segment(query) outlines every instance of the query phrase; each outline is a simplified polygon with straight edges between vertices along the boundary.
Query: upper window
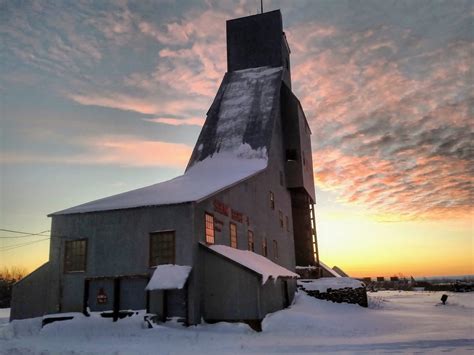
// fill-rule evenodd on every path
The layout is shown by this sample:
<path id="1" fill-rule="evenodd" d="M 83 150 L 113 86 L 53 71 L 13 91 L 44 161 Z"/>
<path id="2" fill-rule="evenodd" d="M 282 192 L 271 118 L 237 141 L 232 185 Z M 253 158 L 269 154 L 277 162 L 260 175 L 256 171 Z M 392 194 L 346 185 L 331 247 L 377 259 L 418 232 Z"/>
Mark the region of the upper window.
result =
<path id="1" fill-rule="evenodd" d="M 284 223 L 283 214 L 281 210 L 279 210 L 279 219 L 280 227 L 283 228 L 284 228 Z"/>
<path id="2" fill-rule="evenodd" d="M 214 217 L 206 212 L 205 217 L 205 231 L 206 243 L 210 244 L 214 244 L 215 240 L 214 223 Z"/>
<path id="3" fill-rule="evenodd" d="M 86 270 L 87 248 L 87 239 L 82 239 L 80 240 L 65 241 L 65 247 L 64 272 L 81 272 Z"/>
<path id="4" fill-rule="evenodd" d="M 267 257 L 268 253 L 267 242 L 267 238 L 264 238 L 262 241 L 262 255 L 266 257 Z"/>
<path id="5" fill-rule="evenodd" d="M 149 262 L 150 266 L 154 266 L 166 264 L 175 264 L 175 231 L 164 231 L 162 232 L 155 232 L 150 234 L 150 247 Z"/>
<path id="6" fill-rule="evenodd" d="M 286 152 L 286 160 L 289 161 L 295 161 L 299 160 L 296 158 L 298 157 L 297 150 L 295 149 L 287 149 Z"/>
<path id="7" fill-rule="evenodd" d="M 236 224 L 232 223 L 230 223 L 230 246 L 234 248 L 237 248 L 237 228 Z"/>
<path id="8" fill-rule="evenodd" d="M 275 259 L 278 259 L 278 244 L 276 240 L 273 240 L 273 255 Z"/>
<path id="9" fill-rule="evenodd" d="M 254 235 L 253 231 L 248 230 L 248 250 L 253 252 L 254 250 Z"/>
<path id="10" fill-rule="evenodd" d="M 269 193 L 270 203 L 270 205 L 271 209 L 275 209 L 275 199 L 274 194 L 271 190 Z"/>

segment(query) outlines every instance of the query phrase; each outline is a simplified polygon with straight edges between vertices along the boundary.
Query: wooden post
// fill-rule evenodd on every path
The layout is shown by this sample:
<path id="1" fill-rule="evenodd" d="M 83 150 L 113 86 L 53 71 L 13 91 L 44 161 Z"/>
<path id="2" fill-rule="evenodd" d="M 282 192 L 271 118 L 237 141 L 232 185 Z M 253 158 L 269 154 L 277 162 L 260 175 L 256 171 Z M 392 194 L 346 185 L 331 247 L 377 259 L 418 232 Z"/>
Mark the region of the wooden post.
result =
<path id="1" fill-rule="evenodd" d="M 89 297 L 90 284 L 90 280 L 89 279 L 85 279 L 84 284 L 83 304 L 83 314 L 86 316 L 90 316 L 90 315 L 87 310 L 88 303 Z"/>
<path id="2" fill-rule="evenodd" d="M 113 313 L 113 321 L 115 322 L 117 321 L 119 317 L 120 305 L 120 297 L 121 283 L 121 279 L 117 277 L 117 278 L 114 279 L 114 294 Z"/>

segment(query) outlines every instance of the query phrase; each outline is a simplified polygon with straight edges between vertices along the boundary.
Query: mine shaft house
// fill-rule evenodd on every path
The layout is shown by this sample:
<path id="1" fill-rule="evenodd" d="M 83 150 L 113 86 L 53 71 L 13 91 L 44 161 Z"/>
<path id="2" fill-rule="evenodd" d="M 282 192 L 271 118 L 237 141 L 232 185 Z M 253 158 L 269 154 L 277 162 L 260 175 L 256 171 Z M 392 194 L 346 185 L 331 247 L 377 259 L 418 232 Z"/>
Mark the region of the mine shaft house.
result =
<path id="1" fill-rule="evenodd" d="M 227 21 L 227 57 L 228 71 L 223 78 L 184 174 L 171 180 L 87 203 L 52 214 L 51 241 L 49 261 L 14 286 L 11 319 L 18 319 L 54 313 L 145 309 L 163 319 L 177 317 L 187 324 L 197 324 L 203 319 L 207 321 L 259 321 L 268 313 L 287 307 L 293 299 L 296 287 L 296 266 L 319 266 L 313 207 L 315 199 L 310 134 L 310 129 L 299 101 L 291 90 L 290 51 L 283 30 L 280 10 Z"/>

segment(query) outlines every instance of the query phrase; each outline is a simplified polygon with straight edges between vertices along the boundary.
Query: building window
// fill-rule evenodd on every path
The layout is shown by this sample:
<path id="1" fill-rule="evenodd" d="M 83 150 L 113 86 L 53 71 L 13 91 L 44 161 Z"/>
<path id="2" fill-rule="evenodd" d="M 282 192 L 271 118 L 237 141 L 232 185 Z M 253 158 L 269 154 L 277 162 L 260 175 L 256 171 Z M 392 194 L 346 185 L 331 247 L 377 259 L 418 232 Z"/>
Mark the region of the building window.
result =
<path id="1" fill-rule="evenodd" d="M 289 218 L 288 216 L 285 216 L 286 228 L 286 230 L 289 232 L 290 231 Z"/>
<path id="2" fill-rule="evenodd" d="M 262 255 L 266 257 L 267 257 L 268 253 L 267 242 L 267 238 L 264 238 L 262 241 Z"/>
<path id="3" fill-rule="evenodd" d="M 289 161 L 297 161 L 297 150 L 295 149 L 287 149 L 286 152 L 286 160 Z"/>
<path id="4" fill-rule="evenodd" d="M 87 248 L 87 239 L 82 239 L 80 240 L 65 241 L 65 251 L 64 268 L 65 272 L 82 272 L 86 270 Z"/>
<path id="5" fill-rule="evenodd" d="M 270 206 L 273 211 L 275 208 L 275 199 L 274 194 L 271 190 L 269 193 L 270 202 Z"/>
<path id="6" fill-rule="evenodd" d="M 276 240 L 273 240 L 273 255 L 275 259 L 278 259 L 278 244 Z"/>
<path id="7" fill-rule="evenodd" d="M 279 210 L 279 220 L 280 226 L 283 230 L 284 226 L 284 223 L 283 214 L 281 210 Z"/>
<path id="8" fill-rule="evenodd" d="M 282 186 L 284 186 L 284 179 L 283 172 L 281 171 L 279 172 L 280 184 Z"/>
<path id="9" fill-rule="evenodd" d="M 230 223 L 230 246 L 234 248 L 237 248 L 237 228 L 236 224 L 232 223 Z"/>
<path id="10" fill-rule="evenodd" d="M 254 235 L 253 231 L 248 230 L 248 250 L 253 252 L 254 250 Z"/>
<path id="11" fill-rule="evenodd" d="M 150 267 L 166 264 L 175 264 L 175 231 L 164 231 L 162 232 L 158 232 L 150 233 L 150 240 L 149 263 Z"/>
<path id="12" fill-rule="evenodd" d="M 215 242 L 214 220 L 214 216 L 210 214 L 206 213 L 205 216 L 205 231 L 206 243 L 210 244 L 214 244 Z"/>

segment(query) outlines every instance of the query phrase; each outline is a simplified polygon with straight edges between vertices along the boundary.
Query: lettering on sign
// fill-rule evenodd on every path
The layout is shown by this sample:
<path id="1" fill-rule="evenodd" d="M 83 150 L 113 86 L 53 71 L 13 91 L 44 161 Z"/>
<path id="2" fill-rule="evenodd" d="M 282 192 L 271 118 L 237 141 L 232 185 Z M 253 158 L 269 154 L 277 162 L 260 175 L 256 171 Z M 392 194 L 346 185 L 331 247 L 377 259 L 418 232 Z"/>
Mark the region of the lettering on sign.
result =
<path id="1" fill-rule="evenodd" d="M 220 201 L 219 200 L 215 200 L 213 201 L 214 211 L 215 211 L 225 216 L 229 216 L 229 206 L 228 206 Z"/>
<path id="2" fill-rule="evenodd" d="M 232 219 L 241 223 L 243 222 L 243 214 L 239 212 L 232 209 L 231 212 L 231 217 Z"/>

